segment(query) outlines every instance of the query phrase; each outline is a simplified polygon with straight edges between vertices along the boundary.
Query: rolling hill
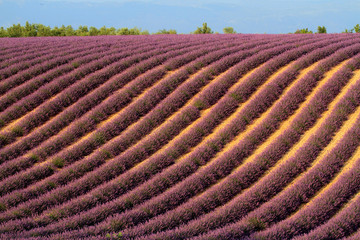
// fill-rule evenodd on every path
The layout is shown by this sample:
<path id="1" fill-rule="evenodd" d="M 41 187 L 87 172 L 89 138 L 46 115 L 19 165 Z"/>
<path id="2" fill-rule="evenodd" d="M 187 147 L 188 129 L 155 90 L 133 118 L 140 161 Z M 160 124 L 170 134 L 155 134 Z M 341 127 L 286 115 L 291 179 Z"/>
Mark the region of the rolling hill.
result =
<path id="1" fill-rule="evenodd" d="M 360 34 L 323 34 L 253 35 L 249 34 L 201 35 L 108 36 L 94 37 L 67 37 L 0 39 L 0 239 L 271 239 L 360 239 Z"/>

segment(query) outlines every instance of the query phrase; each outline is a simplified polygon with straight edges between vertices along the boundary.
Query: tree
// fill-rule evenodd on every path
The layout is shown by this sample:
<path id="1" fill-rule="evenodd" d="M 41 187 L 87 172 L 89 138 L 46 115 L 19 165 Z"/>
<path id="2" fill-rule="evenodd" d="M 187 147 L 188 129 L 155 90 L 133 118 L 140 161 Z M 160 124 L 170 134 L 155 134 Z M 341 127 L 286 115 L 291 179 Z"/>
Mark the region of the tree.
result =
<path id="1" fill-rule="evenodd" d="M 0 37 L 7 37 L 8 35 L 7 31 L 3 28 L 5 27 L 1 27 L 0 30 Z"/>
<path id="2" fill-rule="evenodd" d="M 46 26 L 41 24 L 34 24 L 37 31 L 37 36 L 52 36 L 52 34 L 50 26 Z"/>
<path id="3" fill-rule="evenodd" d="M 35 25 L 31 24 L 27 21 L 26 21 L 24 29 L 24 36 L 27 37 L 37 36 L 37 30 Z"/>
<path id="4" fill-rule="evenodd" d="M 104 26 L 100 28 L 98 34 L 99 35 L 116 35 L 116 29 L 114 27 L 108 28 L 105 27 L 107 26 Z"/>
<path id="5" fill-rule="evenodd" d="M 81 36 L 87 36 L 89 35 L 89 31 L 87 26 L 83 26 L 81 24 L 76 31 L 76 35 Z"/>
<path id="6" fill-rule="evenodd" d="M 116 35 L 149 35 L 149 32 L 146 30 L 143 31 L 139 28 L 135 27 L 131 29 L 125 28 L 121 28 L 116 31 Z"/>
<path id="7" fill-rule="evenodd" d="M 7 28 L 8 36 L 11 37 L 21 37 L 25 36 L 23 34 L 23 29 L 20 24 L 15 25 L 14 23 L 12 26 Z"/>
<path id="8" fill-rule="evenodd" d="M 360 33 L 360 25 L 358 24 L 356 25 L 355 25 L 353 29 L 355 32 L 356 33 Z"/>
<path id="9" fill-rule="evenodd" d="M 62 25 L 59 29 L 56 25 L 51 31 L 51 35 L 54 36 L 66 36 L 66 29 L 64 25 Z"/>
<path id="10" fill-rule="evenodd" d="M 154 34 L 177 34 L 177 31 L 173 29 L 168 30 L 164 29 L 160 30 Z"/>
<path id="11" fill-rule="evenodd" d="M 143 30 L 145 31 L 141 31 L 140 35 L 150 35 L 149 31 L 147 30 Z"/>
<path id="12" fill-rule="evenodd" d="M 121 28 L 117 30 L 116 33 L 118 35 L 130 35 L 130 32 L 128 28 Z"/>
<path id="13" fill-rule="evenodd" d="M 347 30 L 349 29 L 345 29 L 342 33 L 353 33 L 353 30 L 355 29 Z"/>
<path id="14" fill-rule="evenodd" d="M 135 27 L 131 29 L 125 27 L 125 28 L 118 29 L 117 34 L 118 35 L 139 35 L 141 34 L 141 30 L 136 27 Z"/>
<path id="15" fill-rule="evenodd" d="M 303 28 L 305 29 L 297 29 L 295 32 L 295 34 L 312 34 L 313 32 L 308 30 L 308 28 Z"/>
<path id="16" fill-rule="evenodd" d="M 214 32 L 211 30 L 212 29 L 208 27 L 206 22 L 204 23 L 203 24 L 202 28 L 198 27 L 197 28 L 193 33 L 194 34 L 211 34 Z"/>
<path id="17" fill-rule="evenodd" d="M 116 35 L 116 28 L 114 27 L 109 27 L 111 28 L 107 28 L 109 29 L 107 30 L 109 35 Z"/>
<path id="18" fill-rule="evenodd" d="M 223 30 L 224 34 L 233 34 L 237 32 L 235 31 L 233 31 L 235 30 L 231 27 L 225 27 Z"/>
<path id="19" fill-rule="evenodd" d="M 76 34 L 76 32 L 71 25 L 67 25 L 69 26 L 66 26 L 65 33 L 66 36 L 75 36 Z"/>
<path id="20" fill-rule="evenodd" d="M 320 27 L 322 26 L 318 26 L 318 30 L 317 33 L 327 33 L 326 27 L 324 26 Z"/>
<path id="21" fill-rule="evenodd" d="M 130 35 L 140 35 L 141 33 L 141 29 L 140 29 L 136 27 L 135 27 L 131 29 L 129 29 Z"/>
<path id="22" fill-rule="evenodd" d="M 91 26 L 89 29 L 89 35 L 91 36 L 95 36 L 99 35 L 99 30 L 95 27 Z"/>
<path id="23" fill-rule="evenodd" d="M 63 24 L 60 28 L 56 26 L 52 29 L 50 26 L 46 26 L 42 24 L 31 24 L 27 21 L 23 27 L 19 24 L 14 24 L 8 28 L 0 27 L 0 37 L 24 37 L 47 36 L 87 36 L 110 35 L 149 35 L 149 32 L 140 28 L 135 27 L 131 29 L 125 28 L 117 29 L 113 27 L 108 28 L 104 26 L 99 29 L 93 26 L 89 27 L 80 25 L 76 30 L 70 25 L 66 26 L 66 28 Z M 167 34 L 176 34 L 176 30 L 170 29 L 169 31 L 165 30 Z"/>

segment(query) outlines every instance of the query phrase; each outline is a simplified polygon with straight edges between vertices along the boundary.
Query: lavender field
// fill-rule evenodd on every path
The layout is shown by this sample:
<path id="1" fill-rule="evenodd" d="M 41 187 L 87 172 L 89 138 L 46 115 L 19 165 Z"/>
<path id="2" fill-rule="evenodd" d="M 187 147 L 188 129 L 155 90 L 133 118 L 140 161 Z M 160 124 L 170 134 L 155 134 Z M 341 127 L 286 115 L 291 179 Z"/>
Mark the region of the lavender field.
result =
<path id="1" fill-rule="evenodd" d="M 360 239 L 360 34 L 284 34 L 280 35 L 244 34 L 195 35 L 163 35 L 0 39 L 0 239 L 199 239 Z"/>

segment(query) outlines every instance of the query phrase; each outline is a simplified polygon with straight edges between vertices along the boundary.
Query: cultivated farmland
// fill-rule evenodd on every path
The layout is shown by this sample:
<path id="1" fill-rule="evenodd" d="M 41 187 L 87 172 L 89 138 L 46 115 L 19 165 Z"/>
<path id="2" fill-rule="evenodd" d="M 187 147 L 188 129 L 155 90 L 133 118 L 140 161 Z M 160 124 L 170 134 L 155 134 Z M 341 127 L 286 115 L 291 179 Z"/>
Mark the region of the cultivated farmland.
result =
<path id="1" fill-rule="evenodd" d="M 264 35 L 230 34 L 226 35 L 183 35 L 76 37 L 0 39 L 0 239 L 271 239 L 360 239 L 360 34 L 312 34 Z"/>

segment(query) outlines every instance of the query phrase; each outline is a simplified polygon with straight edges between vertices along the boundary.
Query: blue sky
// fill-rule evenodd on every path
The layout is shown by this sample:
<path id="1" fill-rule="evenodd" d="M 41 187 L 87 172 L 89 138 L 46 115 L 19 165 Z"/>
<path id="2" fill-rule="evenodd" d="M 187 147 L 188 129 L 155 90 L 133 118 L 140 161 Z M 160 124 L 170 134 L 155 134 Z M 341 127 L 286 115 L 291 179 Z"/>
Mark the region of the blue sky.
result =
<path id="1" fill-rule="evenodd" d="M 132 0 L 13 0 L 0 0 L 0 25 L 5 27 L 19 23 L 24 24 L 27 20 L 31 23 L 40 23 L 51 26 L 71 25 L 76 28 L 80 25 L 100 27 L 104 25 L 108 27 L 137 27 L 148 30 L 152 33 L 162 29 L 175 29 L 180 33 L 189 33 L 206 21 L 210 28 L 216 32 L 222 32 L 223 27 L 232 26 L 237 32 L 246 33 L 289 33 L 301 28 L 307 28 L 316 32 L 318 26 L 325 26 L 328 32 L 341 32 L 346 28 L 350 29 L 360 21 L 360 0 L 237 0 Z"/>

